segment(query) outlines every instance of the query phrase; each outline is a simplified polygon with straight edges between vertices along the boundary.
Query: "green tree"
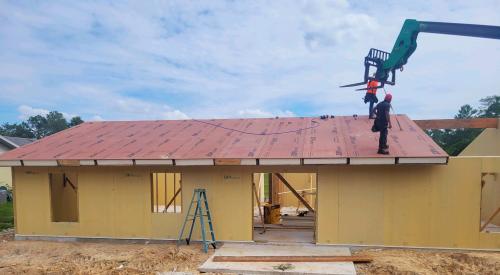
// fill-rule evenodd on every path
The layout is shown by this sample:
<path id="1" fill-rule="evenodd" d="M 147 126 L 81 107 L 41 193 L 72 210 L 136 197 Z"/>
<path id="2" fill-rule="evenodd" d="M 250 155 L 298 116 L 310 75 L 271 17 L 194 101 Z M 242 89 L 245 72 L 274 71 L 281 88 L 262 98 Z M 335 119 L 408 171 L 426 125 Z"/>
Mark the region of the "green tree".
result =
<path id="1" fill-rule="evenodd" d="M 476 138 L 484 129 L 445 129 L 443 130 L 429 130 L 427 132 L 437 144 L 441 146 L 449 155 L 456 156 Z M 476 109 L 468 104 L 461 106 L 458 112 L 454 117 L 457 119 L 464 119 L 482 117 L 494 117 L 498 118 L 500 115 L 500 96 L 495 95 L 484 98 L 480 100 L 480 108 Z"/>
<path id="2" fill-rule="evenodd" d="M 490 96 L 480 100 L 481 105 L 481 109 L 479 113 L 480 118 L 481 117 L 500 117 L 500 96 L 496 95 L 492 96 Z"/>
<path id="3" fill-rule="evenodd" d="M 84 122 L 79 116 L 73 117 L 69 122 L 64 118 L 63 114 L 57 111 L 52 111 L 44 116 L 40 115 L 30 116 L 27 120 L 20 123 L 4 123 L 0 128 L 0 135 L 21 137 L 30 138 L 35 138 L 39 139 L 77 125 Z"/>
<path id="4" fill-rule="evenodd" d="M 70 120 L 69 125 L 71 127 L 78 125 L 84 122 L 81 118 L 82 117 L 77 116 L 75 117 L 74 117 Z"/>
<path id="5" fill-rule="evenodd" d="M 13 123 L 15 124 L 6 123 L 1 126 L 0 127 L 0 135 L 11 136 L 20 137 L 31 138 L 35 138 L 35 136 L 27 122 L 22 122 L 18 124 Z"/>

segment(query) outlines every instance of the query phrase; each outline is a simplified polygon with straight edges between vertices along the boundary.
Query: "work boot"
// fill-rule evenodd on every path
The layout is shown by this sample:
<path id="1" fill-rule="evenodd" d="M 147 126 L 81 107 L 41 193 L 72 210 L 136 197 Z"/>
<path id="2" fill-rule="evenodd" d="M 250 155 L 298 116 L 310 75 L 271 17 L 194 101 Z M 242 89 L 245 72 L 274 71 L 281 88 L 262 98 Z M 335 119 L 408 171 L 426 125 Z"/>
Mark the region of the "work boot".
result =
<path id="1" fill-rule="evenodd" d="M 377 153 L 379 154 L 388 155 L 389 153 L 389 151 L 385 149 L 379 149 Z"/>

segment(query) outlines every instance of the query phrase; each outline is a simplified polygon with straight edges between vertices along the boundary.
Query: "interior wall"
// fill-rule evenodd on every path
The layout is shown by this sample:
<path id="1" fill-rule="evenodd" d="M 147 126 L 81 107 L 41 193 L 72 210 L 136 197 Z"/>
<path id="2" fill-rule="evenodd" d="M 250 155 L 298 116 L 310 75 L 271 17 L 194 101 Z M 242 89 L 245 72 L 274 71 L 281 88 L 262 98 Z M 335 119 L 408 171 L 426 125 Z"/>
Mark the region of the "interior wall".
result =
<path id="1" fill-rule="evenodd" d="M 366 166 L 340 166 L 319 168 L 318 180 L 317 243 L 336 244 L 348 244 L 464 248 L 489 248 L 500 249 L 500 233 L 479 233 L 481 187 L 481 172 L 500 172 L 500 158 L 451 157 L 448 165 Z"/>
<path id="2" fill-rule="evenodd" d="M 63 175 L 62 173 L 52 173 L 50 177 L 50 190 L 51 212 L 51 218 L 53 222 L 59 222 L 63 221 L 68 222 L 74 222 L 78 221 L 78 179 L 76 173 L 69 173 L 65 174 L 66 178 L 74 185 L 75 189 L 68 183 L 64 184 Z"/>
<path id="3" fill-rule="evenodd" d="M 294 189 L 300 194 L 303 189 L 307 194 L 303 198 L 314 208 L 316 204 L 315 200 L 316 196 L 312 194 L 308 194 L 316 191 L 316 173 L 282 173 L 283 176 Z M 279 195 L 281 207 L 298 207 L 298 199 L 283 183 L 279 182 L 279 192 L 283 194 Z M 304 205 L 300 204 L 301 209 L 306 207 Z"/>
<path id="4" fill-rule="evenodd" d="M 484 129 L 482 133 L 467 146 L 460 154 L 460 156 L 500 156 L 500 128 L 495 129 L 489 128 L 491 129 Z M 499 120 L 499 126 L 500 124 L 500 118 Z"/>
<path id="5" fill-rule="evenodd" d="M 63 168 L 41 168 L 15 167 L 14 172 L 16 234 L 29 235 L 70 236 L 94 237 L 176 239 L 183 222 L 185 213 L 151 213 L 150 168 L 100 167 L 77 167 L 64 169 L 65 172 L 78 173 L 79 197 L 79 222 L 51 222 L 50 190 L 48 172 L 62 172 Z M 252 241 L 252 203 L 251 174 L 239 168 L 189 167 L 174 172 L 183 172 L 182 181 L 183 186 L 182 199 L 183 209 L 187 209 L 195 188 L 206 188 L 209 205 L 212 214 L 217 240 L 225 240 Z M 199 233 L 196 229 L 194 239 L 199 238 Z"/>
<path id="6" fill-rule="evenodd" d="M 493 214 L 500 206 L 500 173 L 495 175 L 486 175 L 483 177 L 484 181 L 484 186 L 482 190 L 481 197 L 481 220 L 484 221 L 488 220 Z M 490 222 L 495 225 L 500 226 L 500 214 L 497 214 L 495 218 Z"/>

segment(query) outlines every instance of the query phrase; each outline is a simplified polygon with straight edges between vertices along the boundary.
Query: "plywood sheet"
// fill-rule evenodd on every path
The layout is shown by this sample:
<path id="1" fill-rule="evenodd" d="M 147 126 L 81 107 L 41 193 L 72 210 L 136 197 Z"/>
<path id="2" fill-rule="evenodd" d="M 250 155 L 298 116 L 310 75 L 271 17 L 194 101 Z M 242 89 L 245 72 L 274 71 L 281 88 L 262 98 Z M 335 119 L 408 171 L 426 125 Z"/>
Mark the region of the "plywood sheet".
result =
<path id="1" fill-rule="evenodd" d="M 120 121 L 88 122 L 50 136 L 2 155 L 0 160 L 118 160 L 209 159 L 282 159 L 384 157 L 423 157 L 427 158 L 440 157 L 447 157 L 446 153 L 427 136 L 414 122 L 404 115 L 394 115 L 393 120 L 393 128 L 389 132 L 390 156 L 377 155 L 378 133 L 371 133 L 372 121 L 365 116 L 353 117 L 337 117 L 324 120 L 317 118 L 272 118 L 250 119 L 186 120 Z"/>

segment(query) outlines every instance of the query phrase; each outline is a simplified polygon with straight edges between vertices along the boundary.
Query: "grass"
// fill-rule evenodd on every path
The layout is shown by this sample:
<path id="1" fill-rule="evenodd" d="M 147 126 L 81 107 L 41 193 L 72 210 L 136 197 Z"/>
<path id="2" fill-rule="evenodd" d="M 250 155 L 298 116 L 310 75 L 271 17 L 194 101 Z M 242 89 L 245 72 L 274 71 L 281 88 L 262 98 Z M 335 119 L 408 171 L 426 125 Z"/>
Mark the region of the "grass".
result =
<path id="1" fill-rule="evenodd" d="M 13 208 L 13 204 L 12 202 L 8 202 L 6 203 L 0 204 L 0 231 L 5 229 L 12 228 L 14 224 Z"/>

